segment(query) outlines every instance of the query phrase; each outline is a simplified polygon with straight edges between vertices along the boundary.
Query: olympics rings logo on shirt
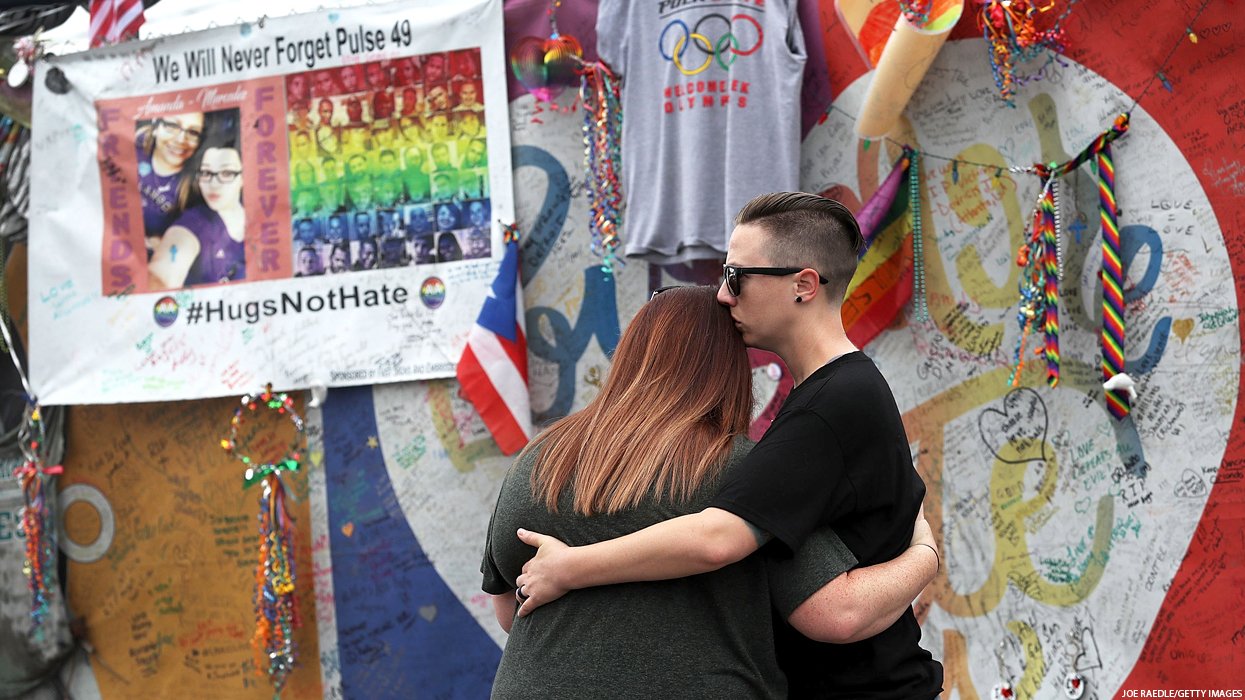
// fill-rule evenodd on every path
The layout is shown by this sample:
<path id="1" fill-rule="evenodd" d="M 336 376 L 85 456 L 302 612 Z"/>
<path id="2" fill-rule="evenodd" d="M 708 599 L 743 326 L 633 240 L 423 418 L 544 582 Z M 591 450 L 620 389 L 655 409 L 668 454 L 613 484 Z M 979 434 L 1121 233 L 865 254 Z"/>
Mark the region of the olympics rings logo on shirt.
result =
<path id="1" fill-rule="evenodd" d="M 724 14 L 713 13 L 704 15 L 691 29 L 682 19 L 671 20 L 662 31 L 659 40 L 659 50 L 664 59 L 672 61 L 683 75 L 691 76 L 704 72 L 715 59 L 727 71 L 738 57 L 752 55 L 762 46 L 764 33 L 760 24 L 755 18 L 744 14 L 737 14 L 729 18 Z M 690 46 L 694 48 L 705 57 L 701 64 L 689 69 L 684 62 Z M 715 40 L 704 33 L 719 25 L 705 23 L 712 21 L 722 22 L 724 32 Z M 751 29 L 746 26 L 751 23 Z"/>

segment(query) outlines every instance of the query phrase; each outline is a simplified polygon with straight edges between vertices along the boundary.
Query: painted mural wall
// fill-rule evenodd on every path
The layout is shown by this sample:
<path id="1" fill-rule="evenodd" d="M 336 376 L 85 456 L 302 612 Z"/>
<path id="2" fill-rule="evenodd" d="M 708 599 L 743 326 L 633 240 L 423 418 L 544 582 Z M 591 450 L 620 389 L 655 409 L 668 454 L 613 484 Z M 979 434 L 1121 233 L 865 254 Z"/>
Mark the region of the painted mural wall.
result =
<path id="1" fill-rule="evenodd" d="M 873 194 L 906 143 L 923 152 L 919 188 L 930 321 L 918 322 L 910 309 L 866 348 L 896 390 L 917 465 L 930 488 L 926 510 L 943 545 L 945 569 L 918 602 L 927 645 L 947 668 L 945 697 L 976 700 L 1007 676 L 1021 698 L 1060 698 L 1070 669 L 1088 679 L 1087 697 L 1122 697 L 1146 689 L 1242 689 L 1245 634 L 1245 446 L 1241 443 L 1239 282 L 1233 264 L 1245 240 L 1245 108 L 1234 77 L 1245 58 L 1245 31 L 1230 2 L 1077 3 L 1069 19 L 1067 56 L 1018 92 L 1014 110 L 1000 102 L 972 17 L 962 21 L 914 94 L 895 142 L 860 142 L 852 130 L 870 78 L 827 1 L 802 7 L 813 60 L 806 78 L 802 186 L 857 207 Z M 283 698 L 485 697 L 505 640 L 479 587 L 479 554 L 498 487 L 509 464 L 451 380 L 332 390 L 321 408 L 308 408 L 310 467 L 291 483 L 300 543 L 300 663 Z M 253 494 L 242 491 L 230 459 L 217 448 L 234 400 L 79 408 L 70 411 L 63 508 L 71 607 L 83 617 L 95 654 L 90 670 L 101 697 L 267 698 L 271 692 L 250 661 Z M 633 261 L 609 277 L 588 249 L 581 113 L 565 95 L 557 111 L 512 87 L 511 115 L 516 214 L 525 236 L 523 270 L 533 413 L 543 422 L 581 407 L 599 388 L 620 330 L 657 285 L 717 281 L 718 264 L 658 266 Z M 1062 380 L 1051 389 L 1033 364 L 1009 385 L 1018 339 L 1015 254 L 1040 188 L 1039 180 L 1008 167 L 1066 161 L 1129 109 L 1133 127 L 1114 147 L 1125 273 L 1127 371 L 1140 382 L 1132 417 L 1118 422 L 1104 408 L 1098 363 L 1101 295 L 1096 183 L 1088 166 L 1062 179 Z M 781 368 L 759 354 L 754 360 L 759 406 L 776 406 L 791 386 Z M 507 3 L 507 40 L 540 32 L 547 2 Z M 591 45 L 593 3 L 567 1 L 560 12 L 561 28 Z M 1196 44 L 1184 38 L 1195 15 Z"/>

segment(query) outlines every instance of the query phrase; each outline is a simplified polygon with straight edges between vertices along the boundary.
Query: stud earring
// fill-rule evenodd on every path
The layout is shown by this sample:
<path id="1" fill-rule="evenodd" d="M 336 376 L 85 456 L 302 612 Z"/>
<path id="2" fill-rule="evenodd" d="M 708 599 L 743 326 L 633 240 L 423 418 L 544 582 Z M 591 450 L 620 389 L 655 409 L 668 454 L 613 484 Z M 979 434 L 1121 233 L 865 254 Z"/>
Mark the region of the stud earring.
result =
<path id="1" fill-rule="evenodd" d="M 796 296 L 795 299 L 795 303 L 800 303 L 803 301 L 802 297 L 798 296 Z"/>

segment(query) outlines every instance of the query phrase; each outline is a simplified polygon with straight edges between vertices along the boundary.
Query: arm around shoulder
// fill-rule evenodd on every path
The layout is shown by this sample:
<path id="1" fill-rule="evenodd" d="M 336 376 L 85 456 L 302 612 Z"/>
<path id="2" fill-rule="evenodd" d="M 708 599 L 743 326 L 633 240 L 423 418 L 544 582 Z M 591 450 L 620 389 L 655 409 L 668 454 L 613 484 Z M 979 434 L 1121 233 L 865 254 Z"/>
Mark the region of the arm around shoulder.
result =
<path id="1" fill-rule="evenodd" d="M 538 547 L 537 555 L 524 566 L 524 572 L 517 581 L 529 597 L 520 610 L 521 616 L 576 589 L 618 583 L 674 579 L 713 571 L 743 559 L 760 546 L 748 522 L 729 512 L 715 507 L 668 520 L 616 539 L 578 547 L 568 547 L 556 539 L 520 530 L 519 538 L 528 544 Z"/>
<path id="2" fill-rule="evenodd" d="M 922 512 L 918 517 L 910 545 L 901 555 L 885 563 L 852 570 L 830 581 L 796 608 L 787 621 L 804 635 L 817 641 L 832 643 L 851 643 L 871 637 L 890 627 L 911 606 L 912 602 L 937 575 L 940 561 L 935 541 Z"/>

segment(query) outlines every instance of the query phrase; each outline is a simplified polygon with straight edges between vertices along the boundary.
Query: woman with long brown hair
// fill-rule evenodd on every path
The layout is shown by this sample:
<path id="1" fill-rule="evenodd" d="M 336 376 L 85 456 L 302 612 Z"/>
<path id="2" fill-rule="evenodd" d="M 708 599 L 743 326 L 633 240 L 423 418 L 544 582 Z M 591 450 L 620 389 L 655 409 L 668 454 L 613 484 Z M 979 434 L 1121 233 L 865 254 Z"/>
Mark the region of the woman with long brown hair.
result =
<path id="1" fill-rule="evenodd" d="M 854 558 L 829 530 L 811 541 L 793 564 L 776 573 L 763 556 L 754 556 L 712 572 L 693 577 L 579 589 L 533 616 L 514 618 L 516 581 L 534 549 L 515 538 L 519 526 L 547 533 L 574 546 L 618 537 L 663 520 L 701 510 L 715 497 L 721 477 L 736 468 L 752 444 L 746 439 L 753 402 L 750 366 L 742 338 L 711 287 L 677 287 L 656 295 L 639 310 L 620 338 L 608 376 L 598 395 L 582 410 L 553 423 L 521 453 L 504 481 L 490 528 L 482 568 L 485 591 L 493 594 L 498 621 L 510 634 L 493 687 L 493 697 L 785 698 L 786 680 L 776 662 L 771 605 L 787 614 L 827 581 L 856 563 Z"/>
<path id="2" fill-rule="evenodd" d="M 201 142 L 205 127 L 205 114 L 201 112 L 190 112 L 181 114 L 168 115 L 138 124 L 135 139 L 136 155 L 145 234 L 149 256 L 159 243 L 166 230 L 187 206 L 194 177 L 185 167 L 201 150 Z"/>

